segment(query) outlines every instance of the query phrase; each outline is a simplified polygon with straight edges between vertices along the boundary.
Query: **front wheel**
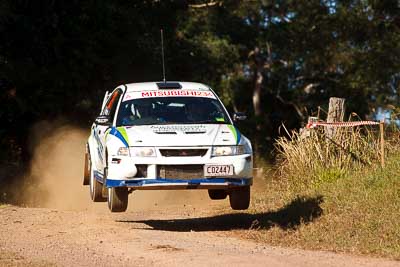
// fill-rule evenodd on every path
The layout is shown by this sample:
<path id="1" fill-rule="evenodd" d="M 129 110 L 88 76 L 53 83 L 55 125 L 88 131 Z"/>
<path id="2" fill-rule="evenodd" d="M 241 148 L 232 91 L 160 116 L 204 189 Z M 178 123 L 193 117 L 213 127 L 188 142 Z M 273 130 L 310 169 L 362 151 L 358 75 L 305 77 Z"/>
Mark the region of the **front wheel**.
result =
<path id="1" fill-rule="evenodd" d="M 248 209 L 250 202 L 250 186 L 246 186 L 244 187 L 240 187 L 231 191 L 230 191 L 229 195 L 230 205 L 233 210 L 244 210 Z"/>
<path id="2" fill-rule="evenodd" d="M 128 204 L 128 189 L 125 187 L 111 187 L 113 188 L 108 188 L 108 206 L 110 211 L 113 212 L 122 212 L 126 211 Z"/>

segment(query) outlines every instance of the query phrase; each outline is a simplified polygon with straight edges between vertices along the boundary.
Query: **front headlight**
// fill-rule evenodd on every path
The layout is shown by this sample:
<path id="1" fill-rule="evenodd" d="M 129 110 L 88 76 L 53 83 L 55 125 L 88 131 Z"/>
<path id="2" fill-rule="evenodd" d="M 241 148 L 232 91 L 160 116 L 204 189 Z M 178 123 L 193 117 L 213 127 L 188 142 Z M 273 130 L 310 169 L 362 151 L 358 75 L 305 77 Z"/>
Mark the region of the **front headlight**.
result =
<path id="1" fill-rule="evenodd" d="M 212 147 L 212 151 L 211 156 L 227 156 L 240 155 L 245 153 L 245 151 L 244 146 L 240 145 L 238 146 L 216 146 Z"/>
<path id="2" fill-rule="evenodd" d="M 120 156 L 130 156 L 129 149 L 128 147 L 120 147 L 118 150 L 117 154 Z"/>
<path id="3" fill-rule="evenodd" d="M 136 157 L 156 157 L 156 152 L 154 147 L 130 147 L 130 152 L 131 156 Z"/>

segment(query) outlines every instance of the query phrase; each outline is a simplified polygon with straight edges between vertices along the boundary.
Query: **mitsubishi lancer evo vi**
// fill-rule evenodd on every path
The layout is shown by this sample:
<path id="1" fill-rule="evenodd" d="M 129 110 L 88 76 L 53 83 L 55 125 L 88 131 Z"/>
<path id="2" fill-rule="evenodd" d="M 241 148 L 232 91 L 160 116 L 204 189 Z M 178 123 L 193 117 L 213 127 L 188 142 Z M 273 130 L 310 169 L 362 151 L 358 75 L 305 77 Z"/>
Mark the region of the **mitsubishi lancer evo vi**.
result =
<path id="1" fill-rule="evenodd" d="M 204 84 L 185 82 L 148 82 L 122 85 L 105 95 L 100 115 L 95 119 L 87 143 L 85 160 L 84 185 L 89 185 L 91 199 L 95 202 L 107 201 L 109 209 L 113 212 L 124 212 L 128 207 L 128 194 L 136 190 L 199 189 L 207 189 L 210 199 L 225 199 L 228 195 L 231 208 L 237 210 L 248 209 L 250 200 L 250 187 L 252 183 L 252 149 L 250 141 L 235 128 L 234 121 L 246 119 L 244 113 L 235 113 L 232 120 L 222 103 L 213 90 Z"/>

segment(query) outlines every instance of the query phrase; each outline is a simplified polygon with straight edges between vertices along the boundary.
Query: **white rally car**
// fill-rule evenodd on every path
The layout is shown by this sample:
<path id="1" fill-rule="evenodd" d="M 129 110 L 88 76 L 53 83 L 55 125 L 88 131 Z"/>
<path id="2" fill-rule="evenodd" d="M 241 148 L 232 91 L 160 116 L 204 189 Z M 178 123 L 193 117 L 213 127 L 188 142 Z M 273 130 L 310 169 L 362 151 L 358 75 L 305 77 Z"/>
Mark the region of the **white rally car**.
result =
<path id="1" fill-rule="evenodd" d="M 107 201 L 109 209 L 113 212 L 122 212 L 127 209 L 128 194 L 135 190 L 194 189 L 207 189 L 211 199 L 225 199 L 228 195 L 232 209 L 242 210 L 248 208 L 250 200 L 250 187 L 252 183 L 252 149 L 250 141 L 238 131 L 222 103 L 211 88 L 203 84 L 184 82 L 148 82 L 122 85 L 105 95 L 101 112 L 92 125 L 86 148 L 84 185 L 90 185 L 91 199 L 96 202 Z M 233 117 L 235 121 L 245 119 L 244 114 L 236 113 Z"/>

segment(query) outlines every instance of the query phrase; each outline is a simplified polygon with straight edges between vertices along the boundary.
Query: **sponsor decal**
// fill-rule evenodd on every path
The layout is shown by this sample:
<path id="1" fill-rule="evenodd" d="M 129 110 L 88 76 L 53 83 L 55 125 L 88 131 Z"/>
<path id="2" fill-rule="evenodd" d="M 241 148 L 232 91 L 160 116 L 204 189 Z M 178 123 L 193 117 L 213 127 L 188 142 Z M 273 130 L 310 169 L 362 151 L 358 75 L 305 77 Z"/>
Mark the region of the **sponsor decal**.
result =
<path id="1" fill-rule="evenodd" d="M 139 98 L 156 97 L 204 97 L 211 98 L 215 99 L 216 98 L 212 92 L 211 91 L 201 90 L 158 90 L 156 91 L 149 91 L 133 92 L 127 93 L 124 97 L 123 101 L 127 101 L 127 100 Z"/>
<path id="2" fill-rule="evenodd" d="M 195 132 L 202 133 L 206 132 L 206 127 L 203 125 L 156 125 L 149 127 L 156 133 L 175 132 L 177 131 L 182 132 L 191 132 L 191 133 Z"/>
<path id="3" fill-rule="evenodd" d="M 132 95 L 133 94 L 127 93 L 126 93 L 123 99 L 123 101 L 125 101 L 130 100 L 134 98 Z"/>

